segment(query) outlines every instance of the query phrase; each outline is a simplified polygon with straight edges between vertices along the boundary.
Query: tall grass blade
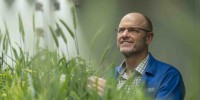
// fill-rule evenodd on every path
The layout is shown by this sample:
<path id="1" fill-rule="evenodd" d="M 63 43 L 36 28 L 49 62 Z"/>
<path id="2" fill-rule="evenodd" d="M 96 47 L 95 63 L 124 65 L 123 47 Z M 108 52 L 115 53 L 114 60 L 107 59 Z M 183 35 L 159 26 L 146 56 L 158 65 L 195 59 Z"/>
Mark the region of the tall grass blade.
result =
<path id="1" fill-rule="evenodd" d="M 114 70 L 113 67 L 114 69 L 115 65 L 116 64 L 112 63 L 106 67 L 106 70 L 105 68 L 101 74 L 102 77 L 106 77 L 106 78 L 112 75 L 112 74 L 115 75 L 109 71 Z"/>
<path id="2" fill-rule="evenodd" d="M 62 38 L 66 45 L 66 49 L 68 58 L 69 58 L 69 51 L 67 45 L 67 38 L 66 38 L 64 33 L 62 29 L 61 28 L 57 22 L 56 25 L 60 33 Z"/>
<path id="3" fill-rule="evenodd" d="M 0 31 L 0 47 L 1 45 L 3 36 L 1 30 Z"/>
<path id="4" fill-rule="evenodd" d="M 8 29 L 6 22 L 4 20 L 4 24 L 6 29 L 6 33 L 8 40 L 8 41 L 10 44 L 11 47 L 11 42 Z"/>
<path id="5" fill-rule="evenodd" d="M 35 52 L 36 47 L 37 48 L 35 44 L 36 39 L 35 41 L 36 35 L 35 29 L 36 31 L 35 24 L 35 14 L 33 14 L 32 19 L 32 23 L 34 35 L 33 40 L 33 55 Z"/>
<path id="6" fill-rule="evenodd" d="M 60 21 L 68 31 L 74 40 L 74 37 L 75 39 L 74 33 L 64 21 L 60 19 Z"/>
<path id="7" fill-rule="evenodd" d="M 103 54 L 100 59 L 99 65 L 100 67 L 103 63 L 109 51 L 110 47 L 109 45 L 108 45 L 105 50 Z"/>
<path id="8" fill-rule="evenodd" d="M 77 52 L 78 56 L 79 54 L 79 50 L 77 37 L 75 33 L 75 32 L 72 31 L 69 27 L 64 21 L 60 19 L 60 21 L 68 31 L 72 37 L 74 39 Z M 75 31 L 76 31 L 76 30 L 75 29 Z M 76 37 L 75 38 L 75 36 L 76 36 Z"/>
<path id="9" fill-rule="evenodd" d="M 6 34 L 4 35 L 7 35 L 8 42 L 9 42 L 11 48 L 11 42 L 10 37 L 9 33 L 10 34 L 8 30 L 8 28 L 6 22 L 4 20 L 4 24 L 6 29 Z"/>
<path id="10" fill-rule="evenodd" d="M 74 29 L 75 41 L 77 53 L 79 56 L 79 51 L 78 42 L 78 38 L 76 33 L 77 25 L 77 15 L 76 8 L 74 3 L 72 3 L 71 11 L 73 16 L 72 15 L 73 19 Z"/>
<path id="11" fill-rule="evenodd" d="M 12 48 L 11 43 L 10 37 L 10 33 L 9 33 L 7 25 L 5 21 L 4 20 L 4 24 L 6 29 L 6 33 L 8 40 L 8 42 L 10 46 L 10 48 Z M 12 53 L 11 54 L 12 56 Z"/>
<path id="12" fill-rule="evenodd" d="M 25 66 L 25 54 L 20 46 L 17 44 L 18 47 L 20 51 L 20 59 L 21 61 L 19 62 L 23 62 Z"/>
<path id="13" fill-rule="evenodd" d="M 1 58 L 1 64 L 0 62 L 1 66 L 0 64 L 0 69 L 2 69 L 3 65 L 4 56 L 2 51 L 1 55 L 0 60 Z"/>
<path id="14" fill-rule="evenodd" d="M 35 34 L 35 14 L 33 14 L 32 19 L 33 31 Z"/>
<path id="15" fill-rule="evenodd" d="M 15 59 L 19 59 L 19 57 L 15 48 L 12 48 L 14 55 Z"/>
<path id="16" fill-rule="evenodd" d="M 5 53 L 6 54 L 7 54 L 8 46 L 8 42 L 7 35 L 4 35 L 3 42 L 3 50 Z"/>
<path id="17" fill-rule="evenodd" d="M 6 22 L 4 20 L 4 26 L 5 24 L 7 38 L 8 44 L 6 44 L 10 46 L 10 48 L 12 48 L 10 37 L 10 35 L 8 34 L 10 34 L 8 30 L 8 28 Z M 12 53 L 11 51 L 11 55 L 12 57 Z M 13 63 L 13 62 L 12 61 L 12 63 Z"/>
<path id="18" fill-rule="evenodd" d="M 73 22 L 75 31 L 77 28 L 77 15 L 76 8 L 74 4 L 72 4 L 71 10 L 73 17 Z"/>
<path id="19" fill-rule="evenodd" d="M 98 36 L 99 36 L 103 29 L 102 26 L 96 33 L 92 39 L 92 40 L 91 44 L 92 42 L 90 49 L 91 51 L 93 49 Z"/>
<path id="20" fill-rule="evenodd" d="M 21 34 L 23 42 L 24 42 L 25 38 L 25 33 L 22 20 L 20 14 L 18 14 L 19 26 L 19 30 Z"/>
<path id="21" fill-rule="evenodd" d="M 57 38 L 54 31 L 50 25 L 49 28 L 51 32 L 52 35 L 57 47 L 59 47 L 58 39 Z"/>
<path id="22" fill-rule="evenodd" d="M 11 70 L 12 71 L 15 69 L 11 68 L 13 67 L 9 65 L 4 59 L 3 54 L 1 58 L 0 56 L 0 58 L 2 61 L 2 66 L 3 64 L 3 63 L 8 66 Z"/>
<path id="23" fill-rule="evenodd" d="M 60 27 L 58 23 L 56 23 L 56 25 L 61 35 L 61 36 L 63 39 L 65 43 L 66 45 L 67 43 L 67 39 L 64 34 L 64 33 Z"/>
<path id="24" fill-rule="evenodd" d="M 27 64 L 27 66 L 30 66 L 30 64 L 37 60 L 41 57 L 45 55 L 48 51 L 47 50 L 43 50 L 39 52 L 31 58 L 31 59 Z"/>

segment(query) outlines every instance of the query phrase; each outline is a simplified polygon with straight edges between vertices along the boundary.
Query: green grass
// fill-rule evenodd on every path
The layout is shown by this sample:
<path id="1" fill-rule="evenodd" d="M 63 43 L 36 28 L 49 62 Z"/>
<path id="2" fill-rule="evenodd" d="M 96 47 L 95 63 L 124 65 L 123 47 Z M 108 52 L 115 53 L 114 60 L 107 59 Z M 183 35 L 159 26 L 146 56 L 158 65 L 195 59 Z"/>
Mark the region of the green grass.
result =
<path id="1" fill-rule="evenodd" d="M 73 5 L 72 8 L 74 27 L 72 31 L 64 20 L 60 19 L 60 22 L 55 23 L 66 45 L 67 45 L 67 38 L 66 38 L 63 30 L 58 23 L 61 23 L 70 34 L 74 41 L 76 48 L 77 52 L 77 56 L 69 57 L 69 54 L 65 55 L 59 55 L 57 50 L 50 50 L 46 48 L 40 48 L 38 45 L 39 41 L 35 35 L 34 43 L 35 46 L 33 55 L 29 56 L 30 52 L 28 52 L 20 46 L 25 43 L 25 37 L 26 33 L 24 31 L 23 20 L 19 14 L 19 30 L 23 41 L 19 42 L 22 44 L 15 44 L 19 47 L 15 48 L 11 43 L 8 28 L 5 22 L 6 30 L 6 34 L 0 33 L 0 46 L 2 47 L 1 58 L 0 82 L 0 100 L 103 100 L 147 100 L 143 93 L 142 88 L 137 88 L 134 96 L 132 93 L 126 93 L 126 89 L 121 89 L 120 91 L 116 89 L 116 80 L 114 76 L 114 72 L 115 64 L 111 63 L 107 65 L 106 69 L 103 69 L 103 64 L 107 54 L 109 53 L 109 45 L 105 50 L 100 59 L 98 66 L 96 68 L 92 61 L 89 61 L 80 56 L 78 42 L 76 34 L 77 25 L 76 14 L 76 10 Z M 92 76 L 93 75 L 107 79 L 107 86 L 104 93 L 102 97 L 98 96 L 96 89 L 92 90 L 88 89 L 87 86 L 88 77 Z M 60 46 L 55 32 L 51 26 L 48 27 L 54 40 L 54 42 L 57 48 Z M 12 64 L 7 63 L 7 59 L 4 58 L 8 56 L 8 51 L 12 55 L 8 57 L 12 60 Z M 35 18 L 33 14 L 33 31 L 35 34 Z M 98 35 L 101 31 L 97 32 L 97 36 Z"/>

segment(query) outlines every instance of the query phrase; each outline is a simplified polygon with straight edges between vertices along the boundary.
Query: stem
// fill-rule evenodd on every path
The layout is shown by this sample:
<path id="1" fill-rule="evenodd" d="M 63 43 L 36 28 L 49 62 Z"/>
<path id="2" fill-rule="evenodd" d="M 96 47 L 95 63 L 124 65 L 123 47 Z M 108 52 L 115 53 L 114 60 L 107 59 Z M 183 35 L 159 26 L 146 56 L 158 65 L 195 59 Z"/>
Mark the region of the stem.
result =
<path id="1" fill-rule="evenodd" d="M 67 47 L 67 42 L 66 44 L 66 48 L 68 60 L 70 59 L 68 46 Z"/>
<path id="2" fill-rule="evenodd" d="M 13 72 L 13 68 L 5 61 L 4 60 L 1 56 L 0 59 L 2 59 L 2 63 L 3 61 Z"/>
<path id="3" fill-rule="evenodd" d="M 79 55 L 79 51 L 78 42 L 78 38 L 76 32 L 76 28 L 74 33 L 75 37 L 75 44 L 77 52 L 77 55 Z"/>

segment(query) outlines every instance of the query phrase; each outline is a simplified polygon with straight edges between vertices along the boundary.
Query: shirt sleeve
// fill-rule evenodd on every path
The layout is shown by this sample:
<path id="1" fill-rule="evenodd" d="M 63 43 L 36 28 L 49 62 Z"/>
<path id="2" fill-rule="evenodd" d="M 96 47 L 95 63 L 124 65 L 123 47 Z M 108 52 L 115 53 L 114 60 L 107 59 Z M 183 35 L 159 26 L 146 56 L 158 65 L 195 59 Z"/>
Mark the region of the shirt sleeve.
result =
<path id="1" fill-rule="evenodd" d="M 156 100 L 183 100 L 185 95 L 185 88 L 182 77 L 179 71 L 175 69 L 170 69 L 165 75 L 163 78 L 162 82 L 160 86 L 156 95 Z"/>

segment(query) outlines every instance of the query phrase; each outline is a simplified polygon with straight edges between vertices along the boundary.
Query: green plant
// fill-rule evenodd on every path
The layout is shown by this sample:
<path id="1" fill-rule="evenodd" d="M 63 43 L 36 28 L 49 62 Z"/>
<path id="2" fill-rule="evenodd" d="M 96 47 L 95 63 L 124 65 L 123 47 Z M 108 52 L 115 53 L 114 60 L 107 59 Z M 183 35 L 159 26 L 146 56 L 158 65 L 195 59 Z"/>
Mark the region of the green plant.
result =
<path id="1" fill-rule="evenodd" d="M 38 39 L 34 39 L 34 44 L 35 49 L 33 55 L 29 55 L 29 52 L 20 46 L 25 44 L 25 35 L 22 18 L 19 14 L 19 32 L 20 30 L 22 40 L 20 45 L 16 44 L 19 48 L 14 48 L 11 43 L 8 29 L 5 22 L 6 30 L 6 34 L 4 35 L 0 34 L 0 45 L 3 47 L 1 61 L 1 66 L 2 70 L 0 72 L 0 100 L 66 100 L 96 100 L 100 99 L 107 100 L 111 100 L 122 99 L 127 100 L 131 99 L 139 100 L 146 99 L 141 88 L 136 89 L 136 95 L 132 95 L 131 93 L 126 93 L 125 89 L 118 91 L 116 88 L 116 81 L 114 75 L 114 70 L 115 64 L 111 63 L 104 71 L 103 68 L 103 63 L 106 57 L 109 52 L 109 45 L 105 50 L 105 51 L 100 59 L 98 66 L 94 68 L 94 64 L 80 56 L 79 52 L 77 35 L 76 32 L 77 27 L 76 12 L 74 5 L 72 8 L 73 15 L 74 27 L 73 31 L 69 27 L 61 18 L 60 23 L 68 30 L 75 43 L 77 52 L 77 56 L 71 57 L 63 55 L 59 55 L 58 50 L 49 50 L 46 48 L 40 48 L 38 45 Z M 93 75 L 103 77 L 108 80 L 108 83 L 105 91 L 104 96 L 100 97 L 97 93 L 96 89 L 90 91 L 87 87 L 87 83 L 88 77 Z M 57 48 L 59 47 L 58 39 L 53 28 L 49 26 L 50 31 L 55 43 Z M 67 45 L 67 40 L 60 26 L 57 21 L 56 25 L 66 45 Z M 9 57 L 12 61 L 12 65 L 11 66 L 3 56 Z M 35 34 L 35 19 L 33 14 L 33 30 Z M 7 52 L 11 52 L 11 56 L 10 58 Z"/>

